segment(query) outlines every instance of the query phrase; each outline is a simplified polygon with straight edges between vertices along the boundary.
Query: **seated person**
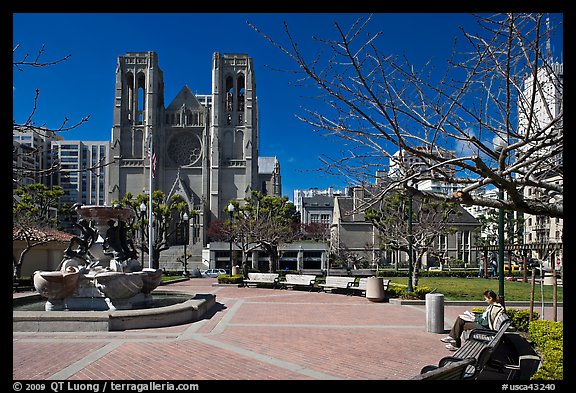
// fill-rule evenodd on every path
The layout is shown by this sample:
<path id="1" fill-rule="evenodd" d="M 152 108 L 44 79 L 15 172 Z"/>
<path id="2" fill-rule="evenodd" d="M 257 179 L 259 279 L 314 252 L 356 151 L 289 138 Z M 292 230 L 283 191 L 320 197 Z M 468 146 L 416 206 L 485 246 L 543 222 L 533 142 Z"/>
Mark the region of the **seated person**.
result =
<path id="1" fill-rule="evenodd" d="M 461 336 L 464 330 L 469 330 L 477 328 L 492 329 L 493 331 L 496 319 L 501 313 L 505 312 L 504 307 L 499 302 L 498 294 L 491 290 L 486 290 L 483 294 L 484 298 L 488 305 L 486 309 L 482 314 L 477 316 L 475 320 L 470 320 L 461 315 L 462 316 L 457 317 L 448 336 L 441 339 L 442 342 L 446 343 L 446 347 L 448 350 L 455 351 L 461 346 Z"/>

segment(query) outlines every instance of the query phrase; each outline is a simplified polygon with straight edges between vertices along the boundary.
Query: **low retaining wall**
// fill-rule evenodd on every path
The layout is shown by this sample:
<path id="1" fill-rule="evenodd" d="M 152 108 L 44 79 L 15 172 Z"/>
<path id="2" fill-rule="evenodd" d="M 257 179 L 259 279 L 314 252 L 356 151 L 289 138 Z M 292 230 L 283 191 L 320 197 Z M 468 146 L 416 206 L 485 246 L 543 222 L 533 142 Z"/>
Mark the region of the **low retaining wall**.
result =
<path id="1" fill-rule="evenodd" d="M 75 332 L 98 331 L 120 331 L 130 329 L 138 329 L 164 327 L 193 322 L 202 318 L 216 303 L 216 296 L 211 294 L 196 294 L 193 298 L 178 304 L 162 307 L 144 309 L 105 311 L 13 311 L 13 331 L 26 332 Z"/>

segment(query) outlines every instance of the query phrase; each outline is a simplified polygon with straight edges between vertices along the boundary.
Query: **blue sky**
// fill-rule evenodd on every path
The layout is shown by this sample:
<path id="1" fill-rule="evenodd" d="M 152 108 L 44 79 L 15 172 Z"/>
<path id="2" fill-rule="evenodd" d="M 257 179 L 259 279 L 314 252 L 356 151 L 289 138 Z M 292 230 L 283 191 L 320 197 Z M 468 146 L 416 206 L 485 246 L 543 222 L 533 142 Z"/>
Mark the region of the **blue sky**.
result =
<path id="1" fill-rule="evenodd" d="M 89 122 L 77 129 L 62 135 L 68 140 L 111 140 L 116 64 L 118 56 L 135 51 L 154 51 L 158 53 L 160 66 L 164 73 L 166 107 L 172 101 L 183 86 L 188 85 L 194 93 L 207 94 L 211 93 L 211 60 L 213 52 L 230 53 L 246 53 L 254 59 L 260 116 L 260 134 L 259 152 L 261 156 L 277 156 L 281 165 L 283 193 L 292 200 L 294 189 L 335 187 L 340 190 L 350 183 L 345 179 L 327 175 L 317 169 L 322 168 L 319 155 L 338 156 L 342 143 L 325 139 L 294 116 L 302 113 L 301 106 L 314 104 L 303 97 L 305 93 L 290 85 L 291 75 L 270 68 L 292 68 L 293 64 L 248 25 L 247 20 L 275 39 L 285 42 L 283 27 L 285 21 L 305 52 L 312 55 L 317 51 L 311 36 L 328 37 L 334 33 L 334 20 L 347 27 L 361 14 L 347 13 L 257 13 L 253 14 L 231 13 L 141 13 L 79 13 L 15 13 L 13 17 L 13 46 L 20 45 L 14 55 L 15 60 L 27 53 L 34 57 L 43 44 L 46 51 L 39 61 L 52 61 L 71 54 L 68 61 L 49 67 L 13 70 L 13 119 L 18 122 L 24 122 L 32 110 L 35 90 L 40 89 L 40 98 L 35 121 L 56 129 L 66 116 L 72 123 L 90 115 Z M 473 28 L 473 18 L 470 14 L 450 13 L 382 13 L 375 16 L 371 29 L 383 31 L 383 51 L 405 56 L 418 67 L 430 59 L 441 70 L 451 51 L 454 37 L 459 35 L 458 27 Z"/>

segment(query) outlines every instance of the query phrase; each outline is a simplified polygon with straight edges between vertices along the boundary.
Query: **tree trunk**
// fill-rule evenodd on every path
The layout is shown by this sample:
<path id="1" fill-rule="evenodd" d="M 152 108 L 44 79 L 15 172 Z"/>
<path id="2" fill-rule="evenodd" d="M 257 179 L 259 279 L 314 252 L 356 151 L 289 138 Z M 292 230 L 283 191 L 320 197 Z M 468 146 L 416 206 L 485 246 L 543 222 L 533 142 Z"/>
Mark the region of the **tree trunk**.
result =
<path id="1" fill-rule="evenodd" d="M 155 269 L 159 269 L 159 264 L 160 252 L 159 250 L 154 248 L 153 251 L 152 258 L 153 256 L 152 264 L 152 268 Z"/>
<path id="2" fill-rule="evenodd" d="M 488 251 L 485 247 L 484 251 L 483 270 L 483 277 L 487 279 L 489 277 L 488 270 Z"/>

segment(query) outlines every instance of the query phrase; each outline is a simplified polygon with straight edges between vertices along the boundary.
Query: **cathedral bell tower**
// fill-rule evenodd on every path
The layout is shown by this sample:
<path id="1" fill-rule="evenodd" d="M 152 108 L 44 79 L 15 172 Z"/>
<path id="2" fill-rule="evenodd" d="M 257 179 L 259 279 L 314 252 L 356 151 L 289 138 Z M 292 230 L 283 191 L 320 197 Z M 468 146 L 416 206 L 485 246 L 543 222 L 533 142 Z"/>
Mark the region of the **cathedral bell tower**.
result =
<path id="1" fill-rule="evenodd" d="M 114 163 L 109 166 L 109 179 L 108 202 L 121 199 L 127 190 L 137 190 L 145 192 L 149 191 L 150 161 L 148 152 L 150 137 L 155 145 L 161 138 L 162 129 L 161 124 L 164 105 L 163 74 L 158 65 L 158 55 L 154 52 L 127 52 L 125 56 L 119 56 L 117 64 L 116 73 L 114 119 L 110 149 L 110 157 L 114 159 Z M 159 162 L 162 157 L 158 156 Z"/>
<path id="2" fill-rule="evenodd" d="M 252 189 L 257 189 L 258 175 L 258 112 L 256 96 L 256 84 L 252 58 L 245 54 L 223 54 L 216 52 L 213 56 L 212 83 L 213 106 L 212 111 L 210 139 L 211 147 L 210 205 L 213 216 L 221 218 L 224 210 L 230 200 L 241 200 L 250 194 Z"/>

